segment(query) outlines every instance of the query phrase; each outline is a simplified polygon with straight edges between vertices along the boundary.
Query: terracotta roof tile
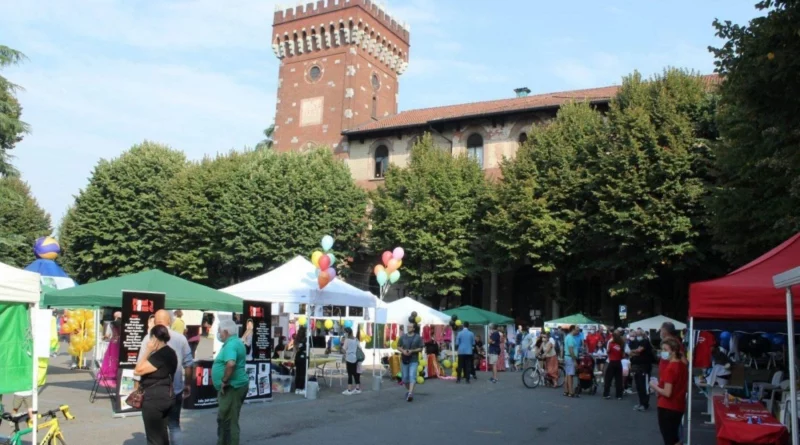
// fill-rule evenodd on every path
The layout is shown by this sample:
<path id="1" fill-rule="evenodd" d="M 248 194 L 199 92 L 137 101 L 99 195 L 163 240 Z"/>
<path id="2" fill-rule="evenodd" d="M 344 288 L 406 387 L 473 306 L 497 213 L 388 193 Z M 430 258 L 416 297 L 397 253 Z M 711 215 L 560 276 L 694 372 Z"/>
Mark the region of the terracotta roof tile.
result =
<path id="1" fill-rule="evenodd" d="M 404 128 L 420 126 L 437 122 L 465 118 L 476 117 L 488 114 L 502 114 L 521 111 L 530 111 L 558 106 L 571 101 L 609 102 L 616 94 L 620 86 L 608 86 L 597 88 L 549 93 L 504 99 L 419 109 L 409 110 L 346 130 L 342 134 L 349 135 L 398 128 Z M 703 76 L 707 84 L 712 85 L 719 83 L 719 77 L 715 75 Z"/>

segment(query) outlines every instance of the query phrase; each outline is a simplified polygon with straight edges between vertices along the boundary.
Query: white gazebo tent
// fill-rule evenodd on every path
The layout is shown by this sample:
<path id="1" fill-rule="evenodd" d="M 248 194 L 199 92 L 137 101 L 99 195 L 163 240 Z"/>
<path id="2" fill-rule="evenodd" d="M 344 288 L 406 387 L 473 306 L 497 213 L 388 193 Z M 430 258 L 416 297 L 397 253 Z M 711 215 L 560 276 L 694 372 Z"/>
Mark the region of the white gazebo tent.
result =
<path id="1" fill-rule="evenodd" d="M 386 303 L 387 313 L 386 323 L 408 324 L 408 318 L 412 312 L 416 312 L 422 319 L 422 324 L 429 325 L 448 325 L 452 317 L 432 308 L 409 297 L 405 297 L 387 304 Z"/>
<path id="2" fill-rule="evenodd" d="M 38 273 L 30 272 L 15 268 L 0 262 L 0 303 L 11 305 L 19 304 L 29 308 L 27 312 L 30 325 L 30 336 L 35 332 L 35 321 L 41 295 L 40 278 Z M 32 391 L 32 409 L 34 413 L 38 412 L 38 366 L 35 352 L 33 346 L 33 339 L 31 338 L 30 346 L 31 374 L 30 385 L 24 384 L 17 391 L 25 391 L 29 389 Z M 37 434 L 38 420 L 34 414 L 33 420 L 32 443 L 37 443 Z M 0 360 L 0 367 L 15 366 L 14 360 Z M 4 341 L 5 336 L 3 332 L 4 324 L 0 329 L 0 346 Z M 20 348 L 19 344 L 12 346 L 4 345 L 0 347 L 7 351 L 12 347 Z"/>
<path id="3" fill-rule="evenodd" d="M 310 261 L 298 255 L 293 259 L 271 271 L 262 275 L 226 288 L 221 290 L 246 300 L 260 301 L 273 303 L 294 304 L 305 304 L 308 308 L 306 312 L 308 319 L 316 318 L 317 308 L 330 305 L 343 306 L 355 306 L 364 308 L 364 313 L 369 314 L 370 310 L 383 305 L 375 295 L 357 288 L 339 279 L 334 279 L 324 289 L 320 289 L 315 272 L 316 268 Z M 308 345 L 311 344 L 311 329 L 307 329 Z M 306 354 L 309 359 L 311 354 Z"/>
<path id="4" fill-rule="evenodd" d="M 683 330 L 687 328 L 687 325 L 671 318 L 661 315 L 653 317 L 631 323 L 630 322 L 629 328 L 634 329 L 638 329 L 640 328 L 645 331 L 660 329 L 663 323 L 668 322 L 673 323 L 677 330 Z"/>

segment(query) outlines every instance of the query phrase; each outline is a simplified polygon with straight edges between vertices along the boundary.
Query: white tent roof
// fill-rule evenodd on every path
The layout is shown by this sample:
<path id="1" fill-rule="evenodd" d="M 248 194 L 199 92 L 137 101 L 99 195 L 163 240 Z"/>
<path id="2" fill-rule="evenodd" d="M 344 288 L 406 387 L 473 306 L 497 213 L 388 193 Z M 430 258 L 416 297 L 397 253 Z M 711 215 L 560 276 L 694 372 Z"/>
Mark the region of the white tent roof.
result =
<path id="1" fill-rule="evenodd" d="M 0 302 L 16 302 L 33 304 L 39 302 L 41 290 L 40 285 L 40 274 L 27 271 L 10 266 L 0 262 Z"/>
<path id="2" fill-rule="evenodd" d="M 403 298 L 386 304 L 387 312 L 387 318 L 386 323 L 407 324 L 410 314 L 415 311 L 422 319 L 422 324 L 443 325 L 448 325 L 452 316 L 447 315 L 413 299 L 408 297 Z"/>
<path id="3" fill-rule="evenodd" d="M 288 262 L 269 272 L 258 277 L 234 285 L 221 290 L 243 299 L 279 303 L 352 306 L 371 308 L 381 306 L 378 298 L 369 292 L 363 291 L 336 278 L 320 291 L 315 273 L 315 266 L 305 258 L 298 256 Z"/>
<path id="4" fill-rule="evenodd" d="M 677 330 L 681 330 L 686 329 L 687 325 L 671 318 L 661 315 L 634 322 L 629 325 L 630 328 L 635 329 L 641 328 L 646 331 L 651 330 L 659 330 L 664 322 L 670 322 L 674 324 Z"/>

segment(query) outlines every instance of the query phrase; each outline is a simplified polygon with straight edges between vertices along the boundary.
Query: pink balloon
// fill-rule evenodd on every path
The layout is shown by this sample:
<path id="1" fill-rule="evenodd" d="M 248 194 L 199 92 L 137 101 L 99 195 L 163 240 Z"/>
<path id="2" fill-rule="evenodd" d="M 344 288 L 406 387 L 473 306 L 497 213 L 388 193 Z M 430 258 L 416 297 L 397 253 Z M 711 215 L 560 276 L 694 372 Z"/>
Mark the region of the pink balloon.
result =
<path id="1" fill-rule="evenodd" d="M 332 267 L 331 267 L 327 269 L 328 275 L 329 275 L 331 280 L 333 280 L 337 275 L 336 270 Z"/>
<path id="2" fill-rule="evenodd" d="M 402 260 L 404 256 L 404 249 L 401 247 L 396 247 L 393 251 L 393 258 L 398 260 Z"/>
<path id="3" fill-rule="evenodd" d="M 384 251 L 382 255 L 382 259 L 384 266 L 388 266 L 389 262 L 393 257 L 393 256 L 392 252 L 388 251 Z"/>

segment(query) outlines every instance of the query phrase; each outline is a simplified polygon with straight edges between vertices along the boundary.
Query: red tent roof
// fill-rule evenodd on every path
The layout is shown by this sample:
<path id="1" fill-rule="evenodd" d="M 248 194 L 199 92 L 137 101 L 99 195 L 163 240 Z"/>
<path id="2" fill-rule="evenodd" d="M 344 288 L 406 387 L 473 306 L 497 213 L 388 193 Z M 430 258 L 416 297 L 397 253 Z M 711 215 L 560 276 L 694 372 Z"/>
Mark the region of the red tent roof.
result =
<path id="1" fill-rule="evenodd" d="M 748 264 L 721 278 L 691 284 L 689 294 L 689 316 L 701 319 L 774 320 L 786 320 L 786 310 L 785 289 L 775 289 L 772 276 L 800 266 L 800 232 L 780 245 Z M 800 296 L 800 285 L 791 288 L 795 296 Z M 795 320 L 800 320 L 800 312 L 795 304 Z"/>

